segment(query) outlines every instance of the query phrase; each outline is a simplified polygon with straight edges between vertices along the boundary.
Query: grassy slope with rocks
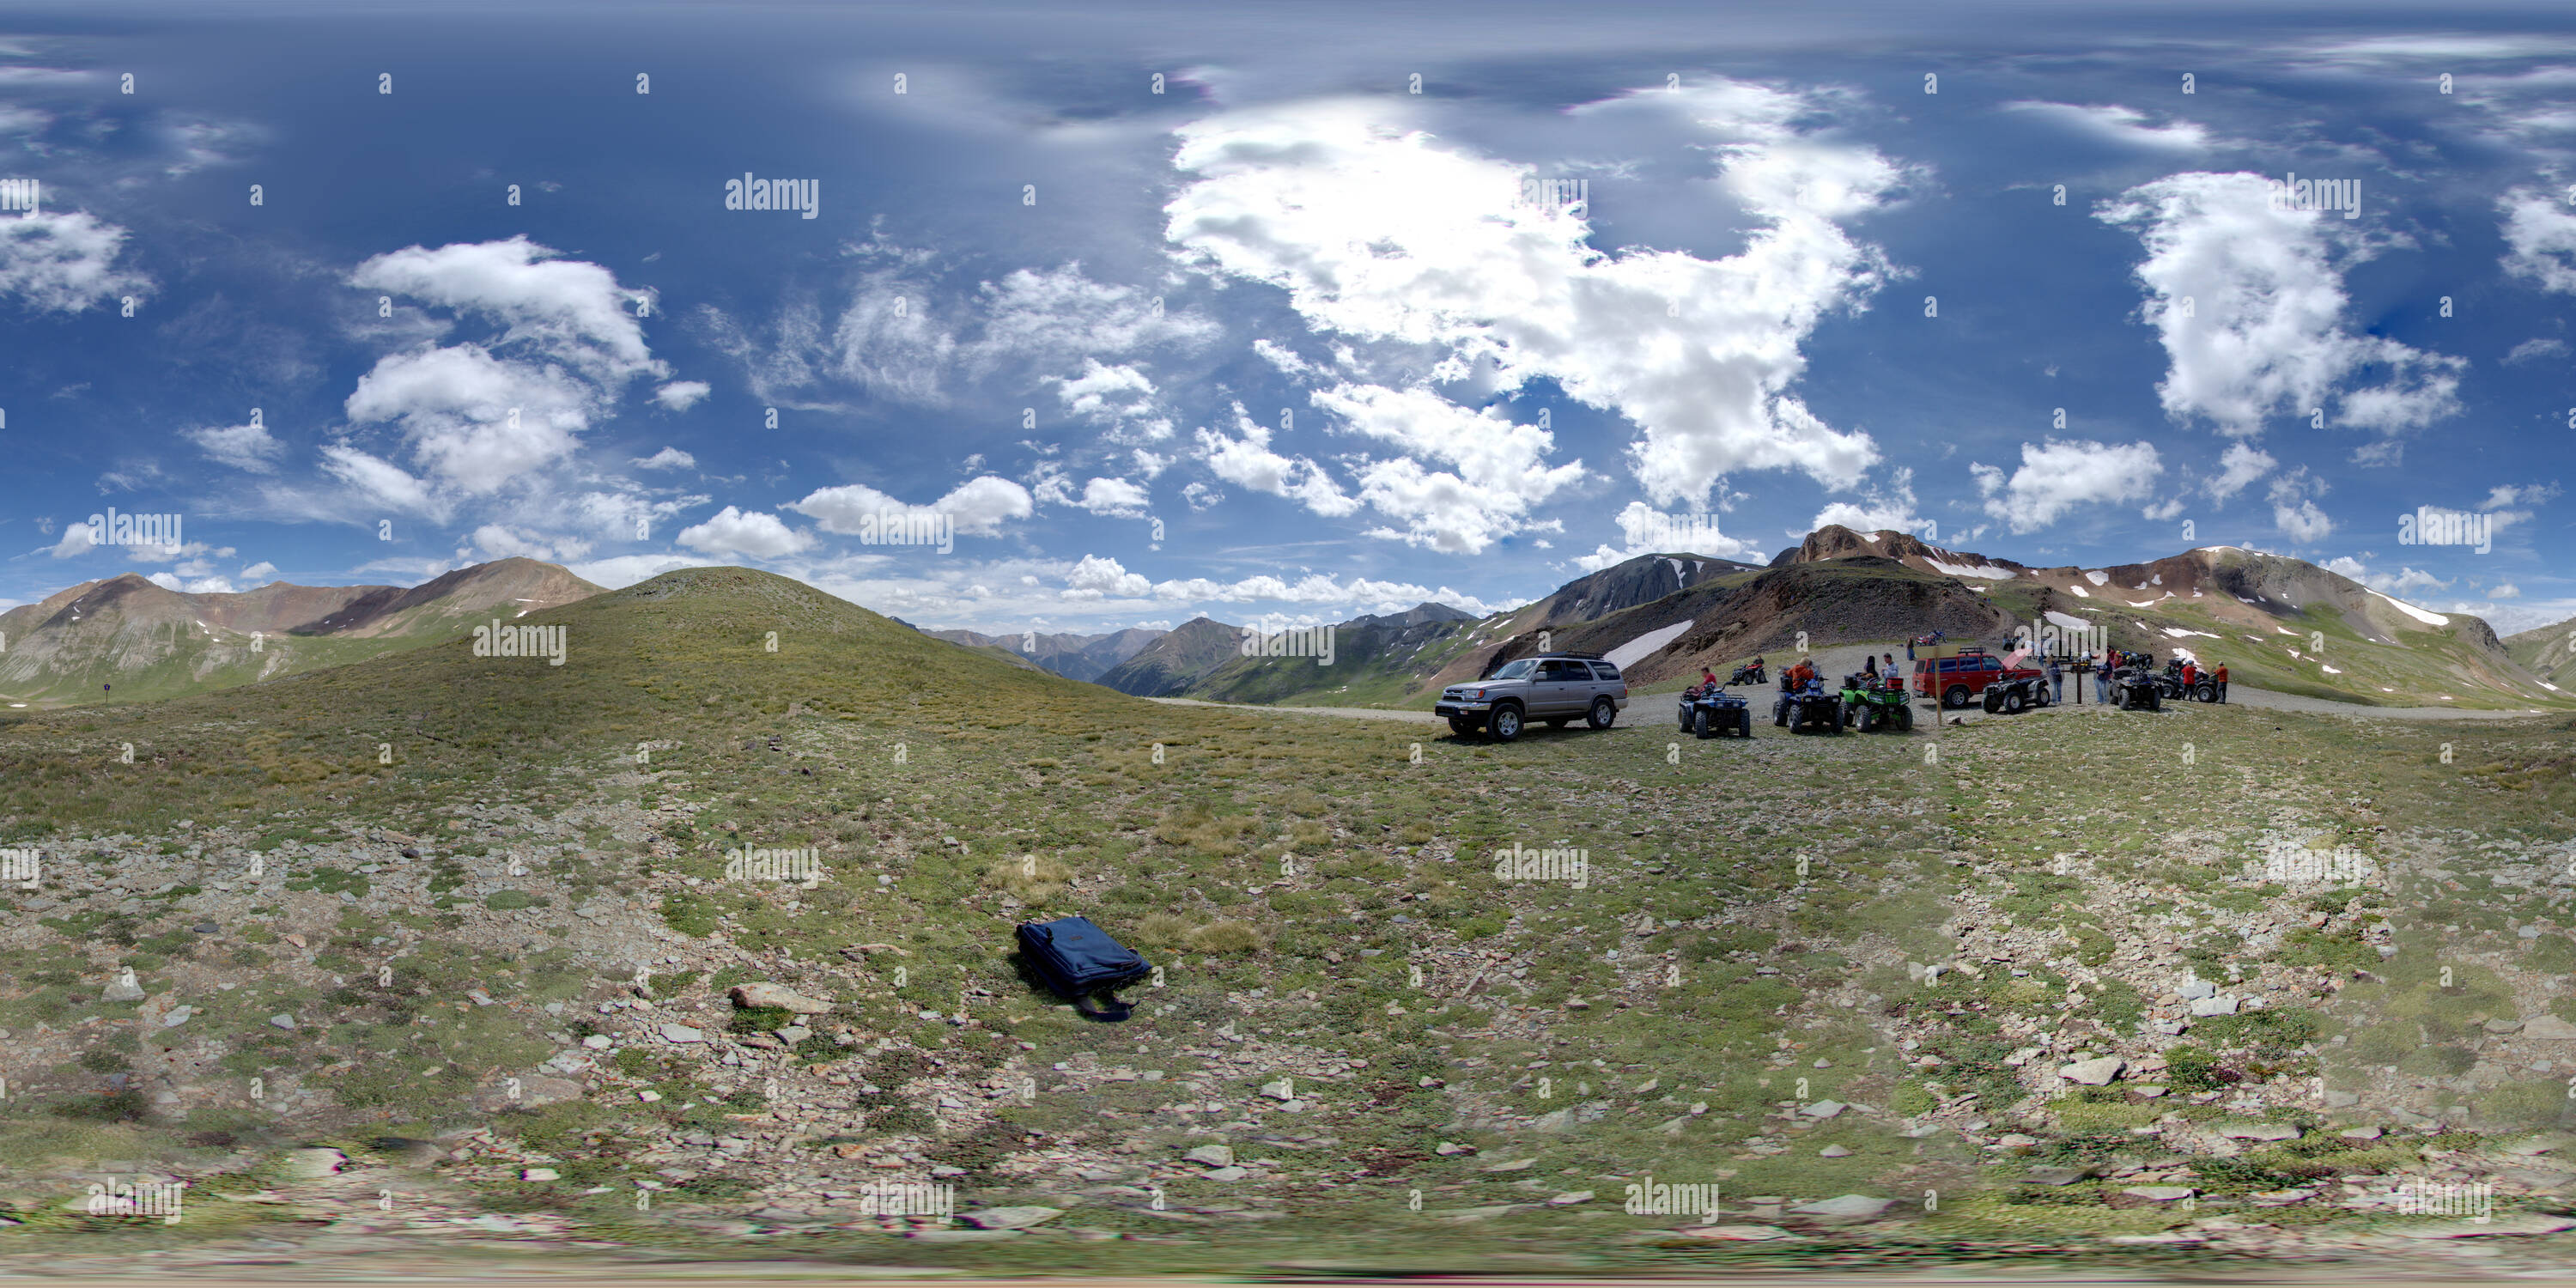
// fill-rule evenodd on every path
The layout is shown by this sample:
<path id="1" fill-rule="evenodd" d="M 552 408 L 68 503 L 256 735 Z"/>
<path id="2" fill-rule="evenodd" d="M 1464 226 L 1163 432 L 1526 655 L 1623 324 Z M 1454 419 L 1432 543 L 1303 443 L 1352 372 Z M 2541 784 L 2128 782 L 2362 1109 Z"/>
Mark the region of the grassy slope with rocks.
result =
<path id="1" fill-rule="evenodd" d="M 2493 1177 L 2505 1207 L 2547 1208 L 2565 1179 L 2511 1136 L 2565 1124 L 2554 1018 L 2576 960 L 2567 843 L 2569 730 L 2556 724 L 2371 726 L 2231 708 L 1997 722 L 1896 736 L 1676 740 L 1651 705 L 1608 734 L 1540 732 L 1507 747 L 1423 735 L 1414 727 L 1144 703 L 953 648 L 787 580 L 737 569 L 693 569 L 531 618 L 568 629 L 569 665 L 469 657 L 458 644 L 166 704 L 19 714 L 0 726 L 0 840 L 44 850 L 40 888 L 6 893 L 8 1099 L 0 1102 L 0 1249 L 139 1248 L 216 1233 L 572 1237 L 731 1256 L 756 1231 L 766 1253 L 1012 1270 L 1201 1269 L 1283 1261 L 1687 1270 L 1819 1252 L 1865 1264 L 2019 1248 L 2134 1257 L 2106 1238 L 2147 1235 L 2248 1252 L 2344 1255 L 2365 1247 L 2401 1174 Z M 1166 972 L 1125 1026 L 1086 1024 L 1009 960 L 1012 922 L 1078 910 L 1143 948 Z M 861 1213 L 869 1180 L 951 1182 L 963 1208 L 1030 1204 L 1060 1212 L 1027 1234 L 897 1242 L 914 1222 Z M 100 1168 L 190 1179 L 189 1225 L 167 1229 L 61 1211 Z M 2234 879 L 2262 834 L 2364 854 L 2375 873 L 2344 888 Z M 1626 1216 L 1621 1187 L 1646 1178 L 1724 1186 L 1730 1222 L 1771 1227 L 1759 1243 L 1684 1234 L 1697 1215 Z M 725 880 L 726 850 L 815 847 L 826 870 L 813 885 Z M 1507 844 L 1586 850 L 1588 881 L 1496 881 L 1490 855 Z M 808 1022 L 727 999 L 736 983 L 778 983 L 829 1004 Z M 2190 1018 L 2177 993 L 2186 967 L 2264 1009 Z M 1797 1204 L 1852 1193 L 1890 1201 L 1870 1220 L 1800 1215 Z M 2131 1066 L 2108 1086 L 2071 1087 L 2054 1071 L 2093 1052 Z M 2198 1212 L 2124 1193 L 2147 1182 L 2193 1187 Z M 2223 1133 L 2260 1120 L 2298 1133 L 2263 1145 Z M 129 967 L 142 998 L 102 1000 Z"/>

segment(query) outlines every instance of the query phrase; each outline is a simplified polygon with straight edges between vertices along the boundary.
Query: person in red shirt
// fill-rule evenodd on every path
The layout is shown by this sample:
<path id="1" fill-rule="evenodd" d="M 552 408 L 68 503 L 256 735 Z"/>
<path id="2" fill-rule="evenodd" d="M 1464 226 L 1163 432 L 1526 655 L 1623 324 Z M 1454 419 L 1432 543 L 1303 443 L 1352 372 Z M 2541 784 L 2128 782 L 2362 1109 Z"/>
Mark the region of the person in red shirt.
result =
<path id="1" fill-rule="evenodd" d="M 2229 670 L 2222 662 L 2213 669 L 2212 677 L 2215 687 L 2215 701 L 2222 704 L 2226 703 L 2229 677 Z"/>
<path id="2" fill-rule="evenodd" d="M 2195 687 L 2198 681 L 2199 671 L 2195 660 L 2186 658 L 2183 669 L 2183 677 L 2186 692 Z"/>

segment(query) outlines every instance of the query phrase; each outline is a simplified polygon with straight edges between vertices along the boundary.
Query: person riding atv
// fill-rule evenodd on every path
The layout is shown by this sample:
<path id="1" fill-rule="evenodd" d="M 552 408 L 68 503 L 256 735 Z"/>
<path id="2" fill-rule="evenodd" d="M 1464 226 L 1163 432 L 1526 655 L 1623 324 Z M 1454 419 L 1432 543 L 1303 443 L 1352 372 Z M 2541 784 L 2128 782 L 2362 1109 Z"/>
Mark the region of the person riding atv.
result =
<path id="1" fill-rule="evenodd" d="M 1779 695 L 1775 702 L 1775 727 L 1803 727 L 1811 723 L 1824 726 L 1834 733 L 1841 732 L 1840 698 L 1826 690 L 1812 663 L 1804 658 L 1781 674 Z"/>
<path id="2" fill-rule="evenodd" d="M 1883 728 L 1909 733 L 1913 722 L 1910 697 L 1901 686 L 1901 678 L 1896 685 L 1882 684 L 1874 672 L 1865 671 L 1844 677 L 1840 698 L 1842 721 L 1847 726 L 1855 725 L 1864 733 Z"/>
<path id="3" fill-rule="evenodd" d="M 1728 685 L 1756 685 L 1767 682 L 1765 660 L 1759 655 L 1747 662 L 1738 665 L 1727 682 Z"/>

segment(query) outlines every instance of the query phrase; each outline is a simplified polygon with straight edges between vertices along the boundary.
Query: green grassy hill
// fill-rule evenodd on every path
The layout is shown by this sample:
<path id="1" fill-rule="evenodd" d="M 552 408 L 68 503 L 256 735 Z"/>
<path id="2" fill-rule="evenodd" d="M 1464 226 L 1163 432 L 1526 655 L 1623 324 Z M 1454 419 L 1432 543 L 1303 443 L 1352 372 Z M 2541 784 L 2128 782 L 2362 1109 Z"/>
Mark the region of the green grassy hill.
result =
<path id="1" fill-rule="evenodd" d="M 0 890 L 0 1027 L 10 1030 L 0 1141 L 0 1243 L 135 1257 L 153 1241 L 349 1238 L 351 1194 L 396 1193 L 382 1239 L 562 1238 L 687 1257 L 739 1258 L 745 1238 L 816 1261 L 1022 1272 L 1203 1272 L 1282 1263 L 1702 1274 L 1805 1247 L 1871 1267 L 2010 1255 L 2118 1259 L 2203 1215 L 2127 1193 L 2150 1173 L 2300 1232 L 2302 1256 L 2365 1246 L 2382 1214 L 2311 1180 L 2500 1168 L 2499 1215 L 2540 1202 L 2499 1148 L 2572 1119 L 2554 1044 L 2514 1027 L 2576 1014 L 2551 982 L 2576 969 L 2565 869 L 2571 752 L 2565 720 L 2407 725 L 2234 708 L 2068 712 L 1890 735 L 1678 741 L 1659 720 L 1489 744 L 1408 724 L 1145 702 L 948 644 L 789 580 L 743 569 L 689 569 L 520 620 L 564 632 L 566 662 L 476 656 L 460 641 L 170 702 L 0 714 L 0 845 L 41 851 L 39 888 Z M 1013 962 L 1015 922 L 1086 914 L 1163 968 L 1121 1027 L 1084 1022 Z M 855 1206 L 872 1180 L 954 1184 L 959 1208 L 1051 1208 L 1028 1234 L 938 1242 Z M 105 1225 L 62 1206 L 105 1169 L 188 1179 L 185 1227 Z M 1705 1212 L 1625 1213 L 1626 1185 L 1723 1183 L 1731 1222 L 1779 1230 L 1744 1250 L 1695 1230 Z M 1813 620 L 1893 573 L 1853 560 L 1768 570 Z M 2348 848 L 2374 865 L 2349 885 L 2261 874 L 2267 842 Z M 811 850 L 823 869 L 805 884 L 727 875 L 730 851 Z M 2189 972 L 2265 1004 L 2211 1017 L 2166 1000 Z M 1581 854 L 1584 874 L 1494 871 L 1513 849 Z M 2124 1062 L 2117 1083 L 2072 1085 L 2055 1071 L 2092 1053 Z M 298 1176 L 320 1146 L 346 1154 L 351 1171 Z M 800 1006 L 734 998 L 736 984 L 789 988 Z M 1838 1195 L 1874 1216 L 1800 1213 Z"/>

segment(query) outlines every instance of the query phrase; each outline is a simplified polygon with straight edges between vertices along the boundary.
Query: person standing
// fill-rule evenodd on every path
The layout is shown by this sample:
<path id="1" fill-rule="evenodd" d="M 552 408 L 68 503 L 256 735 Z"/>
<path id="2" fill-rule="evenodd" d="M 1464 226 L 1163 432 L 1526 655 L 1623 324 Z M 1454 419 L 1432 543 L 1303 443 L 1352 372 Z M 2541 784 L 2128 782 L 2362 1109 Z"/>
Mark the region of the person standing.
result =
<path id="1" fill-rule="evenodd" d="M 2052 702 L 2063 703 L 2063 671 L 2060 662 L 2052 656 L 2047 662 L 2046 675 L 2052 689 Z"/>
<path id="2" fill-rule="evenodd" d="M 2215 702 L 2222 704 L 2226 703 L 2229 671 L 2223 662 L 2216 665 L 2212 672 L 2212 678 L 2215 688 Z"/>

